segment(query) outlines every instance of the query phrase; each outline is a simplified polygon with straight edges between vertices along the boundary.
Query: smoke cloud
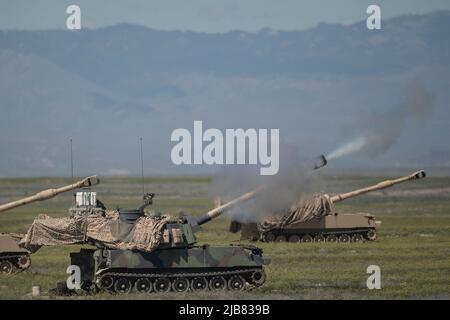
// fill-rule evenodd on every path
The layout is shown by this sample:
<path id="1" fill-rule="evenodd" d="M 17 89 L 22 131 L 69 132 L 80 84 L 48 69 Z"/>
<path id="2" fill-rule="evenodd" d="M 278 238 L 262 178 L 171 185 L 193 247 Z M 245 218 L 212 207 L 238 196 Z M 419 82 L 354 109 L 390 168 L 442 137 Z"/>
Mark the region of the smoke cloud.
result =
<path id="1" fill-rule="evenodd" d="M 406 98 L 404 103 L 385 112 L 373 113 L 368 118 L 360 119 L 351 127 L 346 129 L 350 134 L 350 141 L 341 146 L 329 153 L 326 157 L 329 160 L 340 158 L 354 153 L 360 151 L 369 156 L 377 156 L 382 154 L 389 150 L 395 143 L 400 135 L 405 125 L 408 121 L 415 121 L 416 125 L 420 126 L 430 117 L 433 111 L 435 103 L 435 97 L 423 85 L 418 82 L 411 82 L 406 89 Z"/>
<path id="2" fill-rule="evenodd" d="M 259 175 L 257 169 L 250 166 L 242 166 L 230 167 L 220 172 L 214 176 L 210 192 L 212 197 L 220 196 L 222 203 L 238 196 L 246 192 L 254 190 L 259 186 L 264 185 L 265 187 L 254 199 L 239 206 L 230 211 L 224 213 L 229 218 L 241 222 L 260 222 L 266 217 L 274 212 L 290 207 L 293 201 L 297 199 L 303 194 L 310 194 L 315 187 L 320 181 L 319 170 L 313 170 L 314 159 L 304 158 L 300 156 L 300 151 L 297 147 L 285 144 L 280 146 L 280 166 L 279 173 L 274 176 L 263 176 Z"/>

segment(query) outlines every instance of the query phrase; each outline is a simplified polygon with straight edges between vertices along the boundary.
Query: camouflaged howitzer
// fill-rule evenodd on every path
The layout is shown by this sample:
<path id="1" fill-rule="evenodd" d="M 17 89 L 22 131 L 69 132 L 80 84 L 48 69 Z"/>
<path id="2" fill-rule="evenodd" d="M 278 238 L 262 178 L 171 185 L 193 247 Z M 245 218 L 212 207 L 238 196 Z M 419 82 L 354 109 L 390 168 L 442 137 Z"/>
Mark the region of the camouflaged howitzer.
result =
<path id="1" fill-rule="evenodd" d="M 392 180 L 386 180 L 375 185 L 360 189 L 351 192 L 330 196 L 326 194 L 320 194 L 312 198 L 312 201 L 299 203 L 300 209 L 294 205 L 288 212 L 283 215 L 279 216 L 273 221 L 265 221 L 259 224 L 253 223 L 240 223 L 233 221 L 230 226 L 230 231 L 234 233 L 241 231 L 241 240 L 250 240 L 255 241 L 260 240 L 266 242 L 283 242 L 287 241 L 292 242 L 321 242 L 325 241 L 330 242 L 361 242 L 366 240 L 371 241 L 376 240 L 377 236 L 376 230 L 381 221 L 377 221 L 374 215 L 366 213 L 338 213 L 334 211 L 332 204 L 370 192 L 387 188 L 400 183 L 412 180 L 420 179 L 426 176 L 425 171 L 421 170 L 404 177 Z M 292 217 L 304 208 L 314 208 L 299 218 Z M 316 205 L 312 202 L 319 203 Z"/>
<path id="2" fill-rule="evenodd" d="M 29 268 L 31 264 L 30 253 L 29 251 L 17 245 L 22 235 L 10 234 L 1 234 L 0 236 L 0 272 L 8 274 L 25 270 Z M 79 188 L 91 186 L 98 183 L 98 180 L 96 176 L 91 176 L 70 185 L 55 189 L 50 189 L 42 191 L 34 195 L 18 200 L 1 205 L 0 206 L 0 213 L 31 203 L 39 201 L 43 201 L 54 197 L 59 194 Z"/>
<path id="3" fill-rule="evenodd" d="M 252 245 L 226 245 L 222 246 L 198 245 L 195 235 L 202 225 L 213 219 L 232 207 L 251 198 L 255 192 L 249 192 L 238 198 L 208 212 L 204 216 L 196 217 L 186 215 L 175 221 L 165 224 L 161 235 L 162 239 L 157 249 L 152 251 L 113 249 L 100 244 L 97 249 L 82 249 L 76 253 L 71 253 L 71 264 L 79 267 L 81 271 L 81 287 L 86 290 L 101 290 L 125 294 L 133 291 L 141 293 L 173 291 L 177 292 L 211 290 L 240 290 L 260 286 L 265 282 L 265 275 L 263 266 L 270 263 L 270 259 L 262 256 L 262 250 Z M 126 228 L 127 224 L 132 225 L 145 215 L 144 207 L 152 203 L 153 193 L 146 196 L 146 205 L 134 210 L 125 210 L 119 209 L 119 215 L 121 222 L 121 227 Z M 163 216 L 155 216 L 154 219 L 163 219 Z"/>

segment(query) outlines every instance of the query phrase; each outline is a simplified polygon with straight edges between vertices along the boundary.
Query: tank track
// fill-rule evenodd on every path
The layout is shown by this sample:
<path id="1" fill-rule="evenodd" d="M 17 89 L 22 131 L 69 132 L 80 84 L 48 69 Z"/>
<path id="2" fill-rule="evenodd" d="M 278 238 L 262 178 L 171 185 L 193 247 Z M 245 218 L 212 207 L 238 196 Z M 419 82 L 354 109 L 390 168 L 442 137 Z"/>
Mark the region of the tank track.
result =
<path id="1" fill-rule="evenodd" d="M 128 294 L 133 291 L 139 293 L 153 293 L 199 291 L 214 290 L 251 290 L 260 286 L 264 283 L 266 278 L 264 269 L 260 268 L 251 268 L 238 270 L 213 272 L 190 272 L 163 274 L 164 273 L 141 273 L 119 272 L 111 272 L 105 271 L 98 276 L 94 286 L 96 290 L 114 293 Z"/>
<path id="2" fill-rule="evenodd" d="M 263 242 L 325 242 L 336 242 L 343 243 L 356 242 L 375 241 L 377 237 L 376 230 L 374 229 L 360 229 L 356 230 L 347 230 L 323 232 L 314 233 L 314 232 L 297 233 L 291 232 L 288 234 L 282 230 L 276 231 L 271 231 L 266 233 L 261 236 Z"/>
<path id="3" fill-rule="evenodd" d="M 29 268 L 31 264 L 31 260 L 29 255 L 23 254 L 21 255 L 8 255 L 0 256 L 0 273 L 9 274 L 21 272 Z"/>

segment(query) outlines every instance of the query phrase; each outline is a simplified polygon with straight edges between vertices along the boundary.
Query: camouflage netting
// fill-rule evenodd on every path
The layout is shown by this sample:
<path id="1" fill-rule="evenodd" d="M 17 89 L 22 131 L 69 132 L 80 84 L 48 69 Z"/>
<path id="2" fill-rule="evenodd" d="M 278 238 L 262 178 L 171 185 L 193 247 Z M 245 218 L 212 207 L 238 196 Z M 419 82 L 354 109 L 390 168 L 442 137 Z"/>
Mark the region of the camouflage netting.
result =
<path id="1" fill-rule="evenodd" d="M 333 205 L 328 194 L 320 193 L 322 194 L 315 194 L 307 198 L 301 199 L 292 205 L 287 212 L 276 214 L 266 219 L 261 223 L 257 225 L 260 232 L 266 232 L 276 228 L 282 228 L 288 225 L 305 222 L 316 218 L 320 218 L 328 214 L 332 211 Z"/>
<path id="2" fill-rule="evenodd" d="M 66 218 L 53 218 L 47 215 L 40 215 L 36 218 L 24 237 L 21 240 L 19 244 L 32 252 L 36 252 L 41 246 L 48 246 L 72 244 L 96 243 L 112 249 L 124 249 L 131 250 L 135 249 L 150 252 L 156 249 L 160 244 L 162 240 L 162 234 L 165 224 L 176 221 L 176 218 L 168 216 L 159 218 L 147 217 L 145 216 L 138 219 L 135 224 L 128 224 L 121 222 L 117 211 L 106 211 L 104 216 L 99 215 L 77 216 Z"/>

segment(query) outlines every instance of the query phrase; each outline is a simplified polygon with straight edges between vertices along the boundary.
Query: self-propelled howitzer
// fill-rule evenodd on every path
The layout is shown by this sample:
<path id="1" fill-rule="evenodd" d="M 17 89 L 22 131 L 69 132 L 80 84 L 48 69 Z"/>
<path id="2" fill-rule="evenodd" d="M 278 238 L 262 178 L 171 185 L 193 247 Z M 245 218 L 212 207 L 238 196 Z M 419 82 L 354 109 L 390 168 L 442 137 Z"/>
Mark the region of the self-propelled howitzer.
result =
<path id="1" fill-rule="evenodd" d="M 404 182 L 423 178 L 426 176 L 425 171 L 421 170 L 397 179 L 383 181 L 375 185 L 336 195 L 319 194 L 306 201 L 300 201 L 292 205 L 290 209 L 280 213 L 276 213 L 260 223 L 234 223 L 231 232 L 236 232 L 241 231 L 241 240 L 259 240 L 267 242 L 283 242 L 287 241 L 292 242 L 321 242 L 325 241 L 330 242 L 360 242 L 365 240 L 372 241 L 376 240 L 377 236 L 376 230 L 381 221 L 377 221 L 374 215 L 367 213 L 339 213 L 334 210 L 333 204 L 339 202 L 371 192 L 384 189 Z"/>
<path id="2" fill-rule="evenodd" d="M 236 205 L 252 198 L 255 191 L 245 194 L 217 208 L 211 210 L 199 217 L 184 215 L 165 224 L 160 235 L 161 240 L 156 250 L 151 251 L 137 250 L 123 250 L 100 245 L 97 249 L 82 249 L 79 253 L 71 253 L 71 264 L 80 267 L 82 280 L 82 288 L 88 290 L 101 290 L 126 294 L 131 292 L 146 293 L 153 292 L 160 293 L 170 291 L 178 292 L 212 290 L 240 290 L 260 286 L 265 282 L 265 275 L 263 266 L 270 263 L 270 259 L 262 256 L 262 249 L 252 245 L 225 245 L 221 246 L 203 245 L 197 245 L 196 232 L 200 230 L 200 226 L 210 221 Z M 120 224 L 118 229 L 125 230 L 129 226 L 138 223 L 145 214 L 142 207 L 134 210 L 119 210 Z M 147 205 L 152 203 L 153 194 L 148 194 L 147 199 Z M 166 216 L 154 216 L 153 219 L 166 219 Z"/>

